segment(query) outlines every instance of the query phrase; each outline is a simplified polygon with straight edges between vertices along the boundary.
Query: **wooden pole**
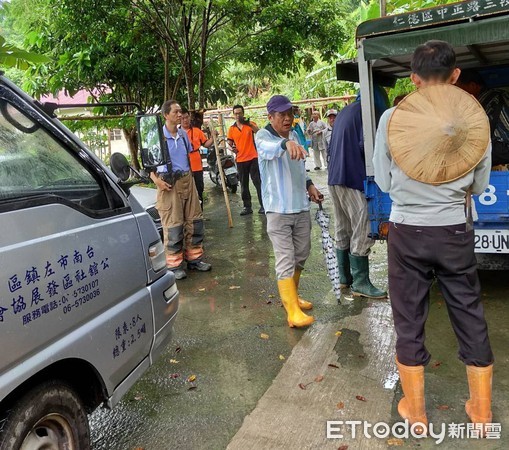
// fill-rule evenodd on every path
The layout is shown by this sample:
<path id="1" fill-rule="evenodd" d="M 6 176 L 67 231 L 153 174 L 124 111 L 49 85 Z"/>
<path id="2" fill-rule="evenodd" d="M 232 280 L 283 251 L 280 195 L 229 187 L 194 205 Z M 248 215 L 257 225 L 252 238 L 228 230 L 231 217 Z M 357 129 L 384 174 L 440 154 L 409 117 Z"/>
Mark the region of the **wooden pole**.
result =
<path id="1" fill-rule="evenodd" d="M 214 121 L 211 118 L 209 121 L 209 125 L 213 139 L 216 155 L 218 168 L 221 180 L 225 202 L 227 210 L 228 220 L 228 224 L 229 228 L 233 228 L 233 223 L 228 193 L 226 185 L 226 181 L 224 175 L 223 169 L 221 163 L 221 158 L 217 141 L 216 136 L 216 126 Z"/>

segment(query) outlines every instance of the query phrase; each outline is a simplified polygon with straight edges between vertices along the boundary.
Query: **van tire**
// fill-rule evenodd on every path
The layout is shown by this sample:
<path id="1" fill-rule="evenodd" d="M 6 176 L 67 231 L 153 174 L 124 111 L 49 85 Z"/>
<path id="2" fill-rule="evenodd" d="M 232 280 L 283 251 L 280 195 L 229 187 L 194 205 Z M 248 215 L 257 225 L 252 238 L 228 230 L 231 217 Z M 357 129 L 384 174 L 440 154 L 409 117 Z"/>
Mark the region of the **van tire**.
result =
<path id="1" fill-rule="evenodd" d="M 41 448 L 46 448 L 45 443 L 55 445 L 49 448 L 84 450 L 90 450 L 90 438 L 89 427 L 86 412 L 81 400 L 74 390 L 65 381 L 51 380 L 40 385 L 29 391 L 0 416 L 0 450 L 35 450 Z"/>

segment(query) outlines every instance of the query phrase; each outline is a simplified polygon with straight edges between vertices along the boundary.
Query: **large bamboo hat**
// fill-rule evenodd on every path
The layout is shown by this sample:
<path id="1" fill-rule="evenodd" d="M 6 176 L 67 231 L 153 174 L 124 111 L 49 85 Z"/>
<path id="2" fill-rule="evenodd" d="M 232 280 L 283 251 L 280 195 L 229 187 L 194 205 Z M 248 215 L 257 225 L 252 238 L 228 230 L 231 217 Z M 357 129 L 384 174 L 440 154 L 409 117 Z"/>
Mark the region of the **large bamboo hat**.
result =
<path id="1" fill-rule="evenodd" d="M 489 121 L 484 110 L 474 97 L 454 85 L 440 84 L 419 89 L 405 97 L 392 113 L 388 126 L 388 143 L 391 155 L 395 162 L 408 177 L 424 183 L 436 185 L 453 181 L 467 174 L 479 163 L 486 151 L 490 137 Z"/>

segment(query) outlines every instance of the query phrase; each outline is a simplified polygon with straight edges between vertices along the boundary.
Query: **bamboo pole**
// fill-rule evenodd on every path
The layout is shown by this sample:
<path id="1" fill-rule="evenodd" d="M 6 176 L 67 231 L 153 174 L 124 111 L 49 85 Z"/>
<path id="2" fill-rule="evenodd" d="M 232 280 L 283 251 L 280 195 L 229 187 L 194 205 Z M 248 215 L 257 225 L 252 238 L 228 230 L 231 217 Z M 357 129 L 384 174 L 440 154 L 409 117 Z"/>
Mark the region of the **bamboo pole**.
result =
<path id="1" fill-rule="evenodd" d="M 333 103 L 331 102 L 342 101 L 348 103 L 356 98 L 356 95 L 345 95 L 343 96 L 338 96 L 318 98 L 305 99 L 301 100 L 297 100 L 290 102 L 294 105 L 313 104 Z M 232 109 L 230 107 L 226 108 L 220 108 L 205 110 L 204 115 L 218 114 L 223 113 L 231 113 Z M 251 110 L 262 109 L 266 108 L 266 105 L 251 105 L 249 106 L 244 106 L 244 110 Z"/>
<path id="2" fill-rule="evenodd" d="M 227 210 L 228 220 L 228 224 L 229 228 L 233 228 L 233 223 L 230 205 L 229 198 L 226 185 L 226 182 L 223 169 L 221 163 L 221 158 L 217 141 L 216 136 L 216 125 L 213 119 L 209 119 L 209 125 L 210 129 L 213 139 L 216 155 L 218 168 L 220 176 L 226 206 Z"/>

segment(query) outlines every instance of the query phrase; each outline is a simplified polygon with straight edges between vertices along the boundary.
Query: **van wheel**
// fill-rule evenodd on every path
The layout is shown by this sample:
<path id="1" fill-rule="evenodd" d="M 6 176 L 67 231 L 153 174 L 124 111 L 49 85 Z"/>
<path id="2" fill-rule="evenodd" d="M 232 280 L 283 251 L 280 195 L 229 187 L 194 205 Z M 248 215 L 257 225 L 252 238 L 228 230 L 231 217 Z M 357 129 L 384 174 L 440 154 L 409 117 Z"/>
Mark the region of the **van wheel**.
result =
<path id="1" fill-rule="evenodd" d="M 10 450 L 14 449 L 27 450 L 60 449 L 79 450 L 90 450 L 89 428 L 85 409 L 78 395 L 65 382 L 53 380 L 39 385 L 27 393 L 8 410 L 2 413 L 0 420 L 0 450 Z"/>

